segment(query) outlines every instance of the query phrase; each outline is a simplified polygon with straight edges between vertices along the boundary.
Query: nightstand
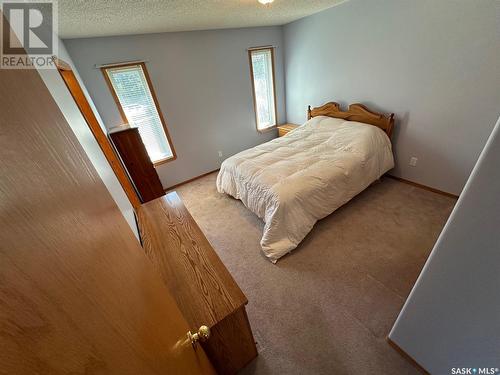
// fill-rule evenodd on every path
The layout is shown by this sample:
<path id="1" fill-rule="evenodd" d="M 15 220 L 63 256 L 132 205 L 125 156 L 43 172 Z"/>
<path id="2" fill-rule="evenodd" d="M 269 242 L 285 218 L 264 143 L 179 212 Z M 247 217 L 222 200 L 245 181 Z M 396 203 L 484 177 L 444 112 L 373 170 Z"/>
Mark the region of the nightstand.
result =
<path id="1" fill-rule="evenodd" d="M 279 137 L 281 137 L 285 135 L 292 130 L 298 127 L 299 125 L 292 124 L 290 123 L 286 123 L 288 124 L 279 125 L 278 128 L 278 133 Z"/>

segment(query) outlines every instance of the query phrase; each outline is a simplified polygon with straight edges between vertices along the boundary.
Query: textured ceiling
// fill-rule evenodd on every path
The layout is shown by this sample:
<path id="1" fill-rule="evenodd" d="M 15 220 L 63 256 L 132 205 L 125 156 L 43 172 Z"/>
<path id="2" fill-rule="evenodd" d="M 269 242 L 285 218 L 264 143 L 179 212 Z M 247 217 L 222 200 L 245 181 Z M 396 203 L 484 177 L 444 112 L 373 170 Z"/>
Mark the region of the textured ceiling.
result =
<path id="1" fill-rule="evenodd" d="M 98 0 L 58 0 L 59 15 L 59 34 L 61 38 L 73 38 L 163 32 L 262 26 L 282 25 L 330 7 L 344 1 L 342 0 L 276 0 L 271 4 L 265 7 L 256 0 Z"/>

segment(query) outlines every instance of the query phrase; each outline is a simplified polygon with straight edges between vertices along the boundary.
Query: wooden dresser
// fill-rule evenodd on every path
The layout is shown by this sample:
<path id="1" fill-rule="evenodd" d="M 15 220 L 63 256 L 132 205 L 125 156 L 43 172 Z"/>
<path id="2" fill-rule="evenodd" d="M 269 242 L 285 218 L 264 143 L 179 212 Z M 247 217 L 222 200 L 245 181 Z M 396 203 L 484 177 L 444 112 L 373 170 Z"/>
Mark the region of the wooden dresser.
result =
<path id="1" fill-rule="evenodd" d="M 300 125 L 298 125 L 287 123 L 288 124 L 279 125 L 278 128 L 278 136 L 281 137 L 285 135 L 292 130 L 298 127 Z"/>
<path id="2" fill-rule="evenodd" d="M 245 308 L 248 301 L 182 202 L 175 191 L 142 205 L 137 214 L 142 242 L 146 253 L 160 273 L 165 283 L 176 301 L 192 330 L 196 331 L 203 324 L 211 329 L 211 338 L 201 344 L 219 374 L 234 374 L 257 356 L 257 350 Z"/>
<path id="3" fill-rule="evenodd" d="M 162 196 L 165 194 L 163 188 L 153 164 L 148 155 L 139 133 L 138 128 L 132 127 L 123 127 L 110 132 L 109 136 L 113 145 L 119 156 L 127 172 L 142 203 L 147 202 Z"/>

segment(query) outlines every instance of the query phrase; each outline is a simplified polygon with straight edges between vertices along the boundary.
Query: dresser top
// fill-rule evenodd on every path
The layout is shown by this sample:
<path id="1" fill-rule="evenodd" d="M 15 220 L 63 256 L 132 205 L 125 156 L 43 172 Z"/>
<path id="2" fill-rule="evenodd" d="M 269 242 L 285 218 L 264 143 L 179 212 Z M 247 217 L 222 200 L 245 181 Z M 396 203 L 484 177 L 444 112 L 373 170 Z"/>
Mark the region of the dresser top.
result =
<path id="1" fill-rule="evenodd" d="M 138 210 L 138 219 L 143 246 L 147 254 L 161 274 L 163 279 L 189 324 L 195 327 L 205 324 L 211 327 L 247 303 L 247 299 L 210 244 L 184 205 L 176 192 L 171 193 L 142 205 Z"/>
<path id="2" fill-rule="evenodd" d="M 280 125 L 277 127 L 281 129 L 292 130 L 298 127 L 299 125 L 288 123 Z"/>
<path id="3" fill-rule="evenodd" d="M 138 130 L 138 127 L 132 126 L 128 124 L 125 124 L 111 128 L 108 130 L 108 134 L 118 133 L 119 132 L 133 130 Z"/>

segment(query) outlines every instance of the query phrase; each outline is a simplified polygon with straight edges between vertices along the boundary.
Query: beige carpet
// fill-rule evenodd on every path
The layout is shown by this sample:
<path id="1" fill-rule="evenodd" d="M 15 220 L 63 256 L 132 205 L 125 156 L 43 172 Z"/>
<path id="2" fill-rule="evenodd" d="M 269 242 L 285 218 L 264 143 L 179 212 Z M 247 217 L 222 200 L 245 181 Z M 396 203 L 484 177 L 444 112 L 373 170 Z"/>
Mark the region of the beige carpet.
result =
<path id="1" fill-rule="evenodd" d="M 422 267 L 454 204 L 455 200 L 387 178 L 372 186 L 331 215 L 320 221 L 297 249 L 273 265 L 261 254 L 259 244 L 264 224 L 239 201 L 217 193 L 214 173 L 176 189 L 191 213 L 249 300 L 247 310 L 259 350 L 259 357 L 241 371 L 245 374 L 412 374 L 420 372 L 387 343 L 386 337 Z"/>

